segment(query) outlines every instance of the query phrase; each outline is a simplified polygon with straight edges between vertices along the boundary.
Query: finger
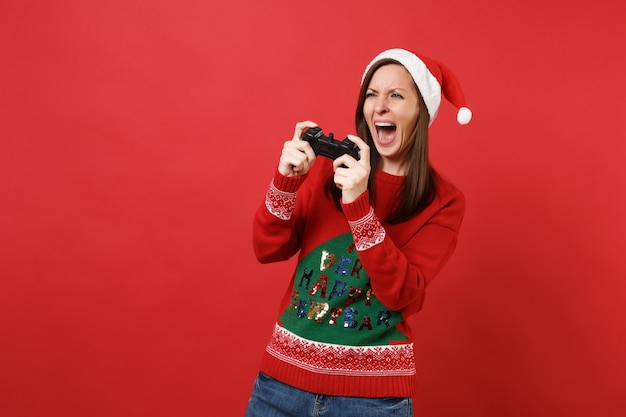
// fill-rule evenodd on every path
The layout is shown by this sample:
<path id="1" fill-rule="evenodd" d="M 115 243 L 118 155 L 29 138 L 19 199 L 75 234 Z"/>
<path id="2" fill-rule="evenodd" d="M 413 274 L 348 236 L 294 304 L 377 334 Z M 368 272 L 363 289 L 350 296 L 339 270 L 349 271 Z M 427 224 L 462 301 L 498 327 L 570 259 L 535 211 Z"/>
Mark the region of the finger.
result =
<path id="1" fill-rule="evenodd" d="M 284 148 L 286 153 L 288 152 L 294 155 L 307 156 L 310 160 L 311 156 L 315 156 L 313 151 L 309 143 L 305 141 L 297 140 L 290 140 L 285 143 Z"/>
<path id="2" fill-rule="evenodd" d="M 301 175 L 307 172 L 309 172 L 308 171 L 310 167 L 307 161 L 303 160 L 304 161 L 301 161 L 297 164 L 292 166 L 292 170 L 295 175 Z"/>
<path id="3" fill-rule="evenodd" d="M 341 172 L 339 172 L 335 171 L 335 176 L 334 174 L 333 180 L 335 184 L 339 189 L 343 190 L 345 183 L 346 179 L 345 175 L 342 175 Z"/>
<path id="4" fill-rule="evenodd" d="M 285 145 L 286 148 L 294 149 L 294 152 L 297 152 L 306 156 L 310 165 L 312 165 L 316 157 L 315 153 L 309 142 L 302 140 L 299 138 L 294 137 L 291 141 L 288 141 Z M 303 124 L 307 124 L 310 122 L 300 122 Z M 296 132 L 299 130 L 296 128 Z"/>
<path id="5" fill-rule="evenodd" d="M 307 173 L 310 167 L 313 163 L 315 159 L 315 155 L 307 141 L 286 141 L 283 150 L 281 160 L 286 170 L 290 170 L 299 175 L 302 174 Z"/>
<path id="6" fill-rule="evenodd" d="M 347 169 L 354 166 L 357 162 L 356 161 L 352 156 L 345 154 L 340 156 L 333 161 L 333 168 L 335 172 L 339 169 Z"/>
<path id="7" fill-rule="evenodd" d="M 301 145 L 299 148 L 302 153 L 303 151 L 312 166 L 312 164 L 315 161 L 316 155 L 314 151 L 309 142 L 305 141 L 297 141 L 296 144 Z"/>
<path id="8" fill-rule="evenodd" d="M 364 162 L 366 161 L 369 162 L 370 154 L 370 149 L 369 145 L 359 137 L 354 135 L 347 135 L 347 136 L 352 142 L 356 144 L 359 149 L 359 161 Z"/>
<path id="9" fill-rule="evenodd" d="M 312 127 L 317 127 L 317 125 L 315 122 L 307 120 L 307 121 L 298 122 L 295 127 L 293 140 L 296 141 L 301 140 L 302 134 L 304 130 Z"/>
<path id="10" fill-rule="evenodd" d="M 286 172 L 295 175 L 301 175 L 308 172 L 309 166 L 308 161 L 301 159 L 292 159 L 286 158 L 283 165 L 285 168 L 284 172 L 280 172 L 282 173 Z"/>
<path id="11" fill-rule="evenodd" d="M 298 166 L 308 162 L 309 158 L 305 152 L 299 148 L 287 148 L 285 152 L 285 159 L 295 166 Z"/>

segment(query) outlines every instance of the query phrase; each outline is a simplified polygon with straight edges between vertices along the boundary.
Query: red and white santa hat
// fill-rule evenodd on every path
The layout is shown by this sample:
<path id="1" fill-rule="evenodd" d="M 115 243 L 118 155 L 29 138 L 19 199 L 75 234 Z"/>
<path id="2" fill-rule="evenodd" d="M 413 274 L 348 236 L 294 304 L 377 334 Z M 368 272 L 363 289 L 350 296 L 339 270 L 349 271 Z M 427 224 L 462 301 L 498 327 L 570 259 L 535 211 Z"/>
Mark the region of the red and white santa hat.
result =
<path id="1" fill-rule="evenodd" d="M 432 124 L 438 113 L 442 92 L 446 99 L 458 109 L 457 116 L 458 123 L 464 125 L 470 122 L 473 113 L 466 105 L 465 96 L 457 79 L 450 69 L 444 65 L 430 58 L 410 52 L 404 49 L 394 48 L 382 52 L 373 59 L 366 67 L 361 82 L 371 67 L 377 62 L 384 59 L 391 59 L 397 61 L 407 69 L 415 82 L 424 100 L 430 116 L 430 124 Z"/>

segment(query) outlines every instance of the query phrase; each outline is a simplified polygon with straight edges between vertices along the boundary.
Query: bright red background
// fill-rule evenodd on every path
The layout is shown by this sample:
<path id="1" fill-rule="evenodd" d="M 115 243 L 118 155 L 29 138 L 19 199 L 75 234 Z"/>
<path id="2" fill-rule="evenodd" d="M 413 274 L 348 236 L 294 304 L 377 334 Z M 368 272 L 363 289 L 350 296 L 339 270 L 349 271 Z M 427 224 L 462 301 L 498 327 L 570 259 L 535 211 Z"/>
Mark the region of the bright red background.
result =
<path id="1" fill-rule="evenodd" d="M 475 116 L 470 126 L 457 126 L 451 105 L 444 103 L 432 134 L 432 158 L 436 166 L 454 180 L 466 194 L 468 206 L 457 253 L 432 286 L 423 311 L 414 319 L 420 380 L 416 416 L 625 416 L 626 346 L 624 294 L 626 290 L 626 163 L 624 19 L 626 8 L 621 0 L 587 2 L 532 0 L 514 3 L 497 0 L 416 2 L 316 1 L 105 1 L 66 0 L 53 2 L 7 1 L 0 2 L 0 413 L 4 416 L 241 416 L 292 264 L 259 266 L 251 251 L 251 219 L 268 185 L 283 142 L 291 136 L 295 121 L 311 119 L 340 136 L 353 132 L 353 113 L 362 69 L 383 48 L 402 46 L 436 57 L 452 67 L 462 82 Z"/>

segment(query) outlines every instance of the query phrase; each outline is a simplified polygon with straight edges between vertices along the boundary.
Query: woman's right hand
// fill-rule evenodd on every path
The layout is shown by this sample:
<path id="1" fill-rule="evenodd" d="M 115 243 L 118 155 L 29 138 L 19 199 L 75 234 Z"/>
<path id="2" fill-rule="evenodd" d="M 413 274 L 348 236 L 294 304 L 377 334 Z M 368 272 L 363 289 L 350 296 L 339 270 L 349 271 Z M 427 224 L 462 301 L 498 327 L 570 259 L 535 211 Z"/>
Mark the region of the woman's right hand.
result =
<path id="1" fill-rule="evenodd" d="M 285 176 L 298 176 L 307 174 L 310 168 L 314 163 L 316 156 L 313 150 L 308 142 L 301 139 L 303 133 L 305 129 L 318 126 L 313 121 L 304 121 L 296 124 L 293 138 L 285 142 L 283 148 L 278 167 L 278 171 Z"/>

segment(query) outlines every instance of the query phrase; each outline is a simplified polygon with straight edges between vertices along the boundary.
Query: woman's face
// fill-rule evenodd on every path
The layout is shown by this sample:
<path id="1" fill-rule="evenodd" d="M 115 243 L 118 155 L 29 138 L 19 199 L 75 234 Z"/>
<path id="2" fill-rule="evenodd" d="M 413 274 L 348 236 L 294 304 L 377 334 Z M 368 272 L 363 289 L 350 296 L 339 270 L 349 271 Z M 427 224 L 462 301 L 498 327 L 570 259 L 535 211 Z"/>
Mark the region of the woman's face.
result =
<path id="1" fill-rule="evenodd" d="M 382 164 L 381 169 L 386 172 L 397 175 L 406 175 L 405 156 L 413 139 L 411 135 L 416 125 L 419 113 L 419 100 L 416 88 L 411 76 L 403 66 L 395 64 L 389 64 L 381 67 L 375 72 L 368 87 L 363 108 L 364 115 L 376 147 L 381 157 Z"/>

